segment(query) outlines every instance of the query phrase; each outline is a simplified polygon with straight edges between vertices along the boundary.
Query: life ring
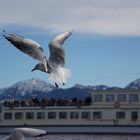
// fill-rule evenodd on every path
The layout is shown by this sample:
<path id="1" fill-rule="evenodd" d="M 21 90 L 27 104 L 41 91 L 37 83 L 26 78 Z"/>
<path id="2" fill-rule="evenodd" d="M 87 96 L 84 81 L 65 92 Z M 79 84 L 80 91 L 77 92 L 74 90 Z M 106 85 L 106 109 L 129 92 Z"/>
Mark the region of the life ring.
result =
<path id="1" fill-rule="evenodd" d="M 121 107 L 120 106 L 120 105 L 119 101 L 115 101 L 114 103 L 114 107 L 117 108 Z"/>

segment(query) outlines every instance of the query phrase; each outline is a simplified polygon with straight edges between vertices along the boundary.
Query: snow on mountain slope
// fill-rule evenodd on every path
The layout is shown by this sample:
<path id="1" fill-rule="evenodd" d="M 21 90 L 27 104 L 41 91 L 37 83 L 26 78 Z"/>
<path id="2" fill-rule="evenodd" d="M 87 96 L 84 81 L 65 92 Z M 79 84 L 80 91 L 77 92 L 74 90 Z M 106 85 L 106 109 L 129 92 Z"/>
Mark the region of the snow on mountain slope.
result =
<path id="1" fill-rule="evenodd" d="M 140 79 L 137 79 L 133 81 L 124 88 L 129 89 L 137 89 L 135 90 L 140 89 Z"/>
<path id="2" fill-rule="evenodd" d="M 32 97 L 45 98 L 43 97 L 52 98 L 65 98 L 65 99 L 77 97 L 77 98 L 82 99 L 86 97 L 92 95 L 90 94 L 97 90 L 107 90 L 126 89 L 132 89 L 136 90 L 140 89 L 140 79 L 135 80 L 133 81 L 124 88 L 114 87 L 109 87 L 105 85 L 91 86 L 90 85 L 86 86 L 78 84 L 74 85 L 73 87 L 64 89 L 62 88 L 58 88 L 58 89 L 54 86 L 41 80 L 37 79 L 28 79 L 30 80 L 20 81 L 15 84 L 11 86 L 6 88 L 0 89 L 0 100 L 11 99 L 20 99 L 18 100 L 27 99 L 31 99 Z"/>
<path id="3" fill-rule="evenodd" d="M 28 99 L 28 97 L 39 96 L 36 94 L 46 93 L 51 91 L 55 89 L 55 87 L 54 86 L 43 81 L 38 79 L 28 79 L 30 80 L 20 81 L 13 85 L 8 88 L 2 89 L 0 91 L 0 100 L 5 99 L 5 98 L 8 99 L 18 99 L 23 97 L 24 99 L 25 95 Z"/>

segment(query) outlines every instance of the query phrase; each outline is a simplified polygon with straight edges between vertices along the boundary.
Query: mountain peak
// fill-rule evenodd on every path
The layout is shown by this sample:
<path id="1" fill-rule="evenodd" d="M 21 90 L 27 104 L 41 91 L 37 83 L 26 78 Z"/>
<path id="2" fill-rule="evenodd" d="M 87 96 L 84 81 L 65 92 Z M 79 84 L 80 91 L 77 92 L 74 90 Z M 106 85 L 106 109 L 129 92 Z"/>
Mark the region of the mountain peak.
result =
<path id="1" fill-rule="evenodd" d="M 87 87 L 80 84 L 76 84 L 73 86 L 74 88 L 85 89 Z"/>
<path id="2" fill-rule="evenodd" d="M 56 89 L 56 87 L 39 79 L 32 78 L 27 80 L 17 82 L 17 83 L 11 86 L 6 88 L 0 89 L 0 100 L 11 99 L 20 99 L 18 100 L 26 99 L 30 99 L 33 97 L 37 97 L 40 99 L 45 98 L 43 97 L 52 98 L 65 98 L 65 99 L 69 98 L 71 99 L 75 97 L 81 99 L 83 99 L 88 96 L 95 91 L 100 90 L 106 90 L 127 89 L 137 90 L 140 89 L 140 79 L 135 80 L 133 81 L 124 88 L 114 87 L 109 87 L 105 85 L 95 85 L 97 86 L 87 85 L 87 86 L 79 84 L 75 84 L 73 87 L 66 89 L 60 88 Z"/>
<path id="3" fill-rule="evenodd" d="M 52 85 L 48 83 L 46 83 L 46 82 L 39 79 L 35 79 L 33 78 L 28 80 L 22 81 L 20 81 L 18 82 L 12 86 L 10 87 L 17 88 L 27 91 L 25 90 L 36 90 L 41 91 L 39 90 L 47 91 L 45 90 L 49 91 L 54 89 L 55 87 Z"/>
<path id="4" fill-rule="evenodd" d="M 79 84 L 75 84 L 74 87 L 75 88 L 84 89 L 97 90 L 105 90 L 109 88 L 108 86 L 104 85 L 98 85 L 94 86 L 90 85 L 84 86 Z"/>
<path id="5" fill-rule="evenodd" d="M 133 81 L 124 88 L 128 89 L 140 89 L 140 79 L 137 79 Z"/>
<path id="6" fill-rule="evenodd" d="M 32 78 L 34 79 L 23 80 L 25 81 L 20 81 L 11 86 L 7 88 L 3 89 L 0 90 L 0 95 L 1 93 L 0 99 L 5 99 L 3 98 L 10 99 L 18 99 L 26 96 L 26 97 L 28 96 L 30 98 L 34 96 L 42 96 L 42 94 L 44 95 L 46 93 L 51 91 L 55 89 L 55 86 L 54 86 L 39 79 L 36 79 Z"/>

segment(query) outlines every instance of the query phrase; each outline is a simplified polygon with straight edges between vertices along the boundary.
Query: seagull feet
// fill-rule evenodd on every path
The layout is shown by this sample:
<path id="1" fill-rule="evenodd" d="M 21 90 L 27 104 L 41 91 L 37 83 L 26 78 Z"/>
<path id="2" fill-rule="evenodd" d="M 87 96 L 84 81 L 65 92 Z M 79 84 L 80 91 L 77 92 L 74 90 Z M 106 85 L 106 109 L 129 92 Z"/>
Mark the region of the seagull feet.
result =
<path id="1" fill-rule="evenodd" d="M 57 83 L 55 83 L 56 88 L 58 88 L 59 87 Z"/>
<path id="2" fill-rule="evenodd" d="M 59 88 L 58 84 L 56 82 L 55 84 L 56 88 Z M 63 87 L 65 84 L 66 83 L 63 83 Z"/>

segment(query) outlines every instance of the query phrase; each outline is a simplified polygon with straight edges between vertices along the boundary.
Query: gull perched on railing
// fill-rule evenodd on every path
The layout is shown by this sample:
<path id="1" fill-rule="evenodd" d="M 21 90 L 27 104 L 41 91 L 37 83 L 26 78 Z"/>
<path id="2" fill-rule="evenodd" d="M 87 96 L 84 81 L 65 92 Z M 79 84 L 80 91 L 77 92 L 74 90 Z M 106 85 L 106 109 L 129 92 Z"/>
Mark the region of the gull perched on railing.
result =
<path id="1" fill-rule="evenodd" d="M 65 68 L 64 69 L 65 61 L 65 51 L 63 45 L 65 41 L 72 33 L 72 31 L 66 31 L 58 35 L 50 41 L 49 45 L 50 55 L 48 60 L 46 56 L 45 55 L 43 49 L 38 43 L 30 39 L 25 38 L 21 36 L 9 33 L 6 33 L 4 29 L 4 34 L 3 36 L 12 44 L 18 49 L 24 53 L 30 56 L 35 59 L 40 61 L 32 70 L 32 71 L 36 70 L 40 70 L 41 71 L 49 74 L 49 80 L 55 83 L 56 87 L 58 87 L 58 85 L 64 85 L 69 78 L 71 74 L 70 70 Z"/>
<path id="2" fill-rule="evenodd" d="M 24 140 L 24 137 L 41 137 L 47 135 L 48 132 L 47 132 L 43 130 L 30 128 L 15 128 L 11 134 L 6 138 L 3 140 Z"/>

